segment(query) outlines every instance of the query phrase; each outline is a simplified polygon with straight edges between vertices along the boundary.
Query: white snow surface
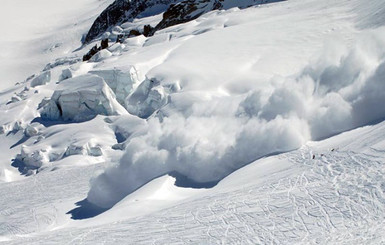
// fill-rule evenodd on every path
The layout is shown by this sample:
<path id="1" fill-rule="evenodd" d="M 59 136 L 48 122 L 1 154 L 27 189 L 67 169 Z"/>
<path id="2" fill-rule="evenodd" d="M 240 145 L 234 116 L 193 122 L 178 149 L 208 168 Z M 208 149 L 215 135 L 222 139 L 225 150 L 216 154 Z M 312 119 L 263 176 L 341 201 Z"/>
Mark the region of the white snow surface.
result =
<path id="1" fill-rule="evenodd" d="M 82 36 L 87 30 L 99 13 L 110 4 L 114 0 L 57 0 L 53 1 L 49 0 L 2 0 L 0 11 L 1 20 L 0 27 L 1 36 L 0 43 L 0 91 L 5 89 L 11 86 L 17 82 L 21 82 L 33 73 L 38 73 L 47 63 L 52 62 L 57 58 L 67 55 L 71 55 L 72 51 L 81 46 L 81 40 Z"/>
<path id="2" fill-rule="evenodd" d="M 385 242 L 385 183 L 384 179 L 385 147 L 385 53 L 385 5 L 382 0 L 324 0 L 293 0 L 241 9 L 236 8 L 210 12 L 191 22 L 162 30 L 147 38 L 140 36 L 128 39 L 122 44 L 114 44 L 93 57 L 89 62 L 81 62 L 80 58 L 94 43 L 74 51 L 87 27 L 109 1 L 86 0 L 63 9 L 61 3 L 48 8 L 41 19 L 60 13 L 63 18 L 51 23 L 49 32 L 44 32 L 45 45 L 55 45 L 59 34 L 68 23 L 69 15 L 80 25 L 67 33 L 62 46 L 71 48 L 64 52 L 52 52 L 49 57 L 54 63 L 34 63 L 39 69 L 30 66 L 23 70 L 23 62 L 29 61 L 49 62 L 39 49 L 28 53 L 9 53 L 0 63 L 9 66 L 2 79 L 18 79 L 19 83 L 0 92 L 0 193 L 4 198 L 0 199 L 0 243 L 9 244 L 128 244 L 218 244 L 381 244 Z M 122 26 L 135 28 L 160 20 L 159 16 L 140 19 Z M 33 33 L 41 31 L 43 25 L 39 24 L 26 35 L 27 47 L 37 42 Z M 21 9 L 22 1 L 8 2 L 8 11 Z M 34 7 L 49 6 L 46 0 L 39 0 Z M 28 56 L 28 61 L 12 62 L 19 56 Z M 8 38 L 2 38 L 4 51 Z M 23 71 L 16 76 L 13 69 Z"/>

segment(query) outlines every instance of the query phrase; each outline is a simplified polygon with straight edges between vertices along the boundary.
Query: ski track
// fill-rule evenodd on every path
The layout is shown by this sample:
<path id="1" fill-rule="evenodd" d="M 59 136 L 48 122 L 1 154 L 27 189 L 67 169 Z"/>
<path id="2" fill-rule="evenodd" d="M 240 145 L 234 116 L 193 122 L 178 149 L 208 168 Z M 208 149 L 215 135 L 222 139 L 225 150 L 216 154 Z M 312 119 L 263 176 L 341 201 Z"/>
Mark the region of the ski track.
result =
<path id="1" fill-rule="evenodd" d="M 63 210 L 62 204 L 65 204 L 74 207 L 74 203 L 84 197 L 88 190 L 88 181 L 93 175 L 96 169 L 101 168 L 101 163 L 100 165 L 83 167 L 83 172 L 78 168 L 74 168 L 58 171 L 51 172 L 47 171 L 43 172 L 38 175 L 32 176 L 23 180 L 7 183 L 0 184 L 0 194 L 3 198 L 0 199 L 0 237 L 17 236 L 22 236 L 49 230 L 57 226 L 57 221 L 60 219 L 59 208 L 63 217 L 68 210 Z M 62 176 L 62 171 L 65 171 L 68 176 Z M 67 187 L 70 180 L 72 182 L 71 187 Z M 46 185 L 43 183 L 51 183 Z"/>
<path id="2" fill-rule="evenodd" d="M 336 150 L 319 153 L 309 145 L 298 150 L 275 157 L 286 160 L 293 164 L 294 169 L 286 170 L 281 177 L 275 181 L 266 181 L 261 184 L 239 187 L 212 193 L 146 216 L 126 220 L 106 225 L 70 230 L 63 229 L 58 233 L 52 232 L 26 238 L 19 237 L 8 244 L 19 243 L 39 244 L 43 240 L 58 244 L 81 244 L 85 243 L 112 244 L 128 242 L 138 244 L 289 244 L 349 243 L 364 244 L 368 242 L 378 244 L 385 242 L 382 235 L 385 231 L 384 217 L 385 211 L 385 189 L 382 150 L 370 148 L 370 152 L 362 154 L 351 151 Z M 1 206 L 6 207 L 0 214 L 8 220 L 15 216 L 18 223 L 1 223 L 0 230 L 4 236 L 20 235 L 45 230 L 56 222 L 57 212 L 53 203 L 54 197 L 49 197 L 56 192 L 43 190 L 36 176 L 29 179 L 34 184 L 21 186 L 30 186 L 31 190 L 21 190 L 16 183 L 11 183 L 15 192 L 9 198 L 27 198 L 30 194 L 40 206 L 29 210 L 20 201 L 20 206 L 8 208 L 6 203 L 18 203 L 16 199 L 10 202 L 8 198 L 2 200 Z M 87 188 L 80 184 L 85 181 L 79 181 L 79 191 L 85 193 Z M 60 181 L 55 188 L 61 189 Z M 74 182 L 79 176 L 73 175 Z M 3 187 L 1 193 L 7 189 Z M 317 157 L 312 159 L 313 154 Z"/>

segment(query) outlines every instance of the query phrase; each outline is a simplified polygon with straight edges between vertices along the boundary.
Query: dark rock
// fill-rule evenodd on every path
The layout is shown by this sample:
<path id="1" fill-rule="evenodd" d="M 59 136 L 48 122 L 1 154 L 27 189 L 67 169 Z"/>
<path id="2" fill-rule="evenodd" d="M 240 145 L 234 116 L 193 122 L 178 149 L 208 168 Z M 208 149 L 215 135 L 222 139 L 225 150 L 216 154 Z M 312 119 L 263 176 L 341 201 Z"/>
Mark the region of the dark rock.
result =
<path id="1" fill-rule="evenodd" d="M 95 21 L 84 39 L 82 43 L 88 43 L 112 27 L 120 24 L 124 22 L 131 21 L 135 18 L 145 17 L 149 16 L 144 11 L 150 8 L 156 9 L 156 11 L 150 11 L 152 15 L 160 14 L 166 10 L 170 4 L 179 2 L 182 0 L 116 0 L 105 9 Z"/>
<path id="2" fill-rule="evenodd" d="M 100 51 L 101 49 L 102 48 L 98 48 L 96 44 L 95 46 L 93 46 L 89 52 L 87 54 L 83 56 L 83 61 L 87 61 L 91 59 L 93 55 L 94 55 Z"/>
<path id="3" fill-rule="evenodd" d="M 203 14 L 210 12 L 210 11 L 224 9 L 224 4 L 227 0 L 185 0 L 176 4 L 171 4 L 169 8 L 164 12 L 161 22 L 157 24 L 155 28 L 151 31 L 149 35 L 153 35 L 157 31 L 171 26 L 188 22 L 197 18 Z M 255 0 L 251 3 L 248 1 L 238 1 L 238 3 L 234 1 L 232 4 L 228 4 L 228 7 L 234 5 L 233 7 L 245 8 L 253 5 L 270 3 L 274 2 L 285 1 L 283 0 Z"/>
<path id="4" fill-rule="evenodd" d="M 146 38 L 147 37 L 151 35 L 155 32 L 153 27 L 152 27 L 149 25 L 145 25 L 143 30 L 143 34 Z"/>
<path id="5" fill-rule="evenodd" d="M 137 36 L 141 35 L 141 33 L 137 30 L 130 30 L 129 35 L 130 37 Z"/>
<path id="6" fill-rule="evenodd" d="M 149 25 L 144 26 L 143 35 L 146 36 L 152 36 L 157 31 L 171 26 L 188 22 L 195 19 L 204 14 L 213 10 L 223 9 L 227 0 L 146 0 L 117 0 L 107 8 L 95 21 L 84 40 L 85 43 L 89 42 L 114 26 L 124 22 L 131 21 L 135 18 L 146 17 L 146 10 L 155 6 L 157 6 L 157 11 L 148 11 L 153 15 L 163 12 L 163 18 L 154 28 Z M 264 0 L 242 1 L 233 1 L 228 1 L 227 7 L 236 7 L 245 8 L 254 5 L 283 1 L 285 0 Z M 134 37 L 138 32 L 133 32 Z"/>
<path id="7" fill-rule="evenodd" d="M 108 38 L 101 41 L 101 49 L 105 49 L 108 48 Z"/>

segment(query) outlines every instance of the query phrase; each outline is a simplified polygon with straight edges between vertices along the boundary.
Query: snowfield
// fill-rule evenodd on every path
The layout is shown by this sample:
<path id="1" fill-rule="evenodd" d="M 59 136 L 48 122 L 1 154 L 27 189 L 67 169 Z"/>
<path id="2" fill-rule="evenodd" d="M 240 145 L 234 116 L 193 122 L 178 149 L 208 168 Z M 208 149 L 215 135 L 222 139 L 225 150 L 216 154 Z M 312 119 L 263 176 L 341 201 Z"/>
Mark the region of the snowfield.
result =
<path id="1" fill-rule="evenodd" d="M 112 0 L 85 0 L 79 1 L 69 0 L 35 0 L 31 1 L 21 0 L 2 0 L 2 6 L 0 10 L 1 21 L 0 28 L 2 35 L 0 42 L 0 64 L 2 68 L 0 71 L 0 89 L 3 90 L 11 86 L 17 82 L 21 82 L 34 73 L 38 72 L 48 63 L 56 59 L 65 55 L 70 56 L 72 51 L 80 46 L 82 35 L 92 23 L 98 14 L 112 2 Z"/>
<path id="2" fill-rule="evenodd" d="M 385 167 L 385 66 L 385 5 L 382 0 L 344 0 L 338 1 L 294 0 L 258 5 L 243 9 L 231 8 L 235 1 L 225 1 L 226 10 L 213 11 L 187 23 L 160 30 L 150 37 L 138 36 L 115 43 L 118 35 L 148 24 L 155 26 L 161 20 L 161 15 L 146 17 L 125 23 L 102 35 L 111 44 L 84 63 L 82 58 L 100 39 L 79 48 L 81 39 L 96 17 L 111 1 L 86 0 L 69 5 L 60 0 L 56 6 L 44 0 L 36 1 L 34 8 L 45 6 L 51 10 L 38 18 L 33 11 L 26 11 L 23 1 L 5 3 L 8 11 L 24 10 L 29 17 L 45 23 L 30 27 L 19 53 L 7 52 L 20 37 L 9 28 L 11 43 L 6 37 L 0 40 L 3 90 L 0 94 L 0 200 L 0 243 L 9 244 L 150 244 L 218 244 L 385 244 Z M 40 51 L 58 43 L 62 43 L 48 53 Z M 9 83 L 17 78 L 18 84 Z"/>

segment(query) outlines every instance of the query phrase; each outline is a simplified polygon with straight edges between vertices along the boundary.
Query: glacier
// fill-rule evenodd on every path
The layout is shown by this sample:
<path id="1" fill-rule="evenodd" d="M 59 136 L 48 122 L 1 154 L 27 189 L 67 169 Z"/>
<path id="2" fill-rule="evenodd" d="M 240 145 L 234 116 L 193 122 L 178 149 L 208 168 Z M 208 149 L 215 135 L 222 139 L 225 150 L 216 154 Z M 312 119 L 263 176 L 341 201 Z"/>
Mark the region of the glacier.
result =
<path id="1" fill-rule="evenodd" d="M 9 244 L 95 244 L 149 244 L 215 244 L 219 243 L 242 244 L 381 244 L 384 240 L 385 183 L 383 179 L 384 141 L 385 21 L 385 6 L 381 0 L 366 1 L 360 0 L 327 1 L 305 0 L 271 1 L 219 1 L 223 6 L 214 8 L 218 1 L 201 1 L 194 18 L 155 29 L 153 35 L 141 35 L 145 26 L 155 27 L 167 17 L 167 11 L 185 7 L 198 1 L 174 1 L 176 5 L 169 6 L 170 1 L 154 1 L 155 5 L 137 16 L 113 23 L 85 42 L 85 36 L 99 14 L 115 5 L 112 0 L 59 1 L 57 5 L 41 0 L 32 9 L 44 6 L 49 9 L 39 18 L 34 11 L 25 11 L 25 0 L 6 1 L 8 11 L 19 11 L 37 20 L 35 28 L 21 19 L 12 21 L 21 30 L 19 34 L 9 29 L 9 36 L 0 39 L 1 77 L 4 81 L 0 88 L 0 191 L 3 197 L 0 201 L 0 243 Z M 87 62 L 80 58 L 106 38 L 110 46 L 100 50 Z M 126 35 L 136 29 L 139 35 Z M 24 40 L 20 33 L 26 33 Z"/>

